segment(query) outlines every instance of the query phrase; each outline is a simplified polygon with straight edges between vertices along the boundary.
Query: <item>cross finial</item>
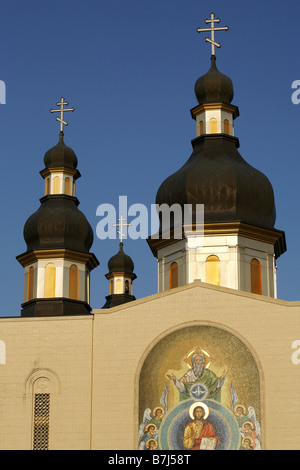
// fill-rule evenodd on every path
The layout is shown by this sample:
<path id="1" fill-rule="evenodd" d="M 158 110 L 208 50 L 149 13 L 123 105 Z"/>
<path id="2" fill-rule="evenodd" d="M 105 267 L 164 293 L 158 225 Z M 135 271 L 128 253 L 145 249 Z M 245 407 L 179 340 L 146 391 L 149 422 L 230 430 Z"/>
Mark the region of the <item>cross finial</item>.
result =
<path id="1" fill-rule="evenodd" d="M 60 118 L 56 116 L 56 120 L 60 122 L 60 132 L 63 132 L 63 125 L 67 126 L 68 124 L 65 120 L 64 122 L 64 117 L 63 113 L 65 112 L 72 111 L 72 112 L 76 109 L 72 108 L 64 108 L 64 106 L 68 106 L 69 103 L 62 97 L 60 101 L 58 103 L 57 101 L 57 106 L 60 106 L 60 109 L 50 109 L 51 114 L 52 113 L 59 112 L 60 114 Z"/>
<path id="2" fill-rule="evenodd" d="M 128 226 L 132 225 L 127 223 L 125 224 L 124 222 L 126 221 L 125 217 L 124 219 L 122 214 L 121 213 L 121 217 L 117 220 L 121 223 L 117 224 L 113 224 L 113 226 L 120 227 L 120 230 L 116 230 L 118 231 L 116 232 L 120 234 L 120 241 L 122 244 L 123 238 L 123 237 L 127 237 L 125 236 L 127 235 L 123 234 L 123 228 L 124 226 Z"/>
<path id="3" fill-rule="evenodd" d="M 222 27 L 215 27 L 215 23 L 220 23 L 220 19 L 219 18 L 215 18 L 215 14 L 211 12 L 211 16 L 210 19 L 206 19 L 205 22 L 207 24 L 211 23 L 211 28 L 199 28 L 198 27 L 197 32 L 211 32 L 211 39 L 209 38 L 205 38 L 206 42 L 210 43 L 212 47 L 212 55 L 215 56 L 215 47 L 221 48 L 221 44 L 216 42 L 215 41 L 215 31 L 228 31 L 229 27 L 228 26 Z"/>

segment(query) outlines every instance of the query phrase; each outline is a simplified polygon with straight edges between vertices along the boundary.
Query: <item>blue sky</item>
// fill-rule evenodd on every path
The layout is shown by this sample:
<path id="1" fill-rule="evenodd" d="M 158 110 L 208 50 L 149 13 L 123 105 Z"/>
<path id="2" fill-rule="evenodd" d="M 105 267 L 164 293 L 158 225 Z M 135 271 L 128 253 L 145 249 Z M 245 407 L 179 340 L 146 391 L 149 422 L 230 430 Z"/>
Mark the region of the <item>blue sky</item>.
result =
<path id="1" fill-rule="evenodd" d="M 222 47 L 217 53 L 217 67 L 233 80 L 235 95 L 233 103 L 239 107 L 240 116 L 235 123 L 235 132 L 240 141 L 240 152 L 247 162 L 267 175 L 274 188 L 277 212 L 276 229 L 285 230 L 288 250 L 278 261 L 278 297 L 287 300 L 300 300 L 298 267 L 300 263 L 299 236 L 300 107 L 292 104 L 292 82 L 300 79 L 298 46 L 300 42 L 300 4 L 296 1 L 259 1 L 243 2 L 236 0 L 221 1 L 137 0 L 8 0 L 1 0 L 1 56 L 0 79 L 6 83 L 6 105 L 0 105 L 1 211 L 1 316 L 18 316 L 23 298 L 23 269 L 15 257 L 26 250 L 23 234 L 24 222 L 39 206 L 39 198 L 43 196 L 44 184 L 39 172 L 43 169 L 43 158 L 46 151 L 57 143 L 59 128 L 54 116 L 49 111 L 63 95 L 76 110 L 67 118 L 69 125 L 65 130 L 65 142 L 76 151 L 82 176 L 77 183 L 77 196 L 82 210 L 95 231 L 97 223 L 96 209 L 102 202 L 117 205 L 119 195 L 127 195 L 129 204 L 142 203 L 148 207 L 155 202 L 156 191 L 165 178 L 182 166 L 192 152 L 191 140 L 195 137 L 195 124 L 190 115 L 190 109 L 195 106 L 194 83 L 210 67 L 210 47 L 196 31 L 213 10 L 221 20 L 221 26 L 229 25 L 229 31 L 217 34 Z M 134 282 L 134 294 L 138 298 L 157 293 L 157 263 L 145 240 L 127 240 L 124 249 L 134 259 L 137 278 Z M 108 293 L 107 261 L 118 250 L 118 240 L 99 240 L 96 236 L 92 250 L 100 261 L 100 266 L 92 272 L 91 289 L 91 304 L 93 308 L 101 308 Z"/>

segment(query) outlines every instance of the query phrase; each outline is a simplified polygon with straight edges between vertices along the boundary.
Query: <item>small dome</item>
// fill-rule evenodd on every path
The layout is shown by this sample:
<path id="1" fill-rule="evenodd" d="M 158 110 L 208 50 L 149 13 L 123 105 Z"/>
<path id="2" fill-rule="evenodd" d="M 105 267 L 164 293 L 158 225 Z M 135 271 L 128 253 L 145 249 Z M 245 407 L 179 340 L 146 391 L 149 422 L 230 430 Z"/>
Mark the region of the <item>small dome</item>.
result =
<path id="1" fill-rule="evenodd" d="M 75 152 L 69 147 L 64 143 L 63 136 L 63 132 L 60 132 L 59 136 L 59 140 L 57 145 L 48 150 L 45 154 L 44 159 L 45 168 L 59 168 L 64 167 L 62 168 L 76 169 L 78 162 Z"/>
<path id="2" fill-rule="evenodd" d="M 35 250 L 54 249 L 66 249 L 79 252 L 88 253 L 93 243 L 93 230 L 83 213 L 77 208 L 78 202 L 75 198 L 69 196 L 55 195 L 47 196 L 41 199 L 41 206 L 36 212 L 29 217 L 24 226 L 24 238 L 27 245 L 27 251 Z"/>
<path id="3" fill-rule="evenodd" d="M 123 244 L 121 241 L 119 251 L 117 254 L 110 258 L 108 262 L 108 268 L 110 273 L 115 272 L 133 273 L 134 269 L 134 264 L 132 260 L 128 255 L 124 253 L 123 248 Z"/>
<path id="4" fill-rule="evenodd" d="M 216 66 L 216 57 L 212 55 L 211 62 L 211 67 L 209 71 L 204 75 L 199 78 L 196 82 L 195 87 L 195 94 L 199 104 L 212 103 L 219 103 L 230 104 L 233 99 L 234 95 L 233 85 L 231 79 L 227 76 L 219 72 Z"/>

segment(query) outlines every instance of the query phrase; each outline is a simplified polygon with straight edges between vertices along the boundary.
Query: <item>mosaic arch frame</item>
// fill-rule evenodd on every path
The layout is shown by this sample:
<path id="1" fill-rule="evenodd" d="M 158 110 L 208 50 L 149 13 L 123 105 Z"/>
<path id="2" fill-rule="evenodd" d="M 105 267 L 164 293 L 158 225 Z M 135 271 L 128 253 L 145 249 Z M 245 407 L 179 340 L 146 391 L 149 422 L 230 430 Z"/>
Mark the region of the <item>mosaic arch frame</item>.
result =
<path id="1" fill-rule="evenodd" d="M 237 333 L 217 324 L 197 323 L 181 325 L 159 337 L 147 350 L 141 363 L 138 378 L 138 450 L 195 450 L 209 448 L 220 450 L 263 450 L 264 435 L 263 428 L 263 386 L 264 382 L 260 362 L 246 340 Z M 194 414 L 195 407 L 208 410 L 208 415 L 200 420 Z"/>

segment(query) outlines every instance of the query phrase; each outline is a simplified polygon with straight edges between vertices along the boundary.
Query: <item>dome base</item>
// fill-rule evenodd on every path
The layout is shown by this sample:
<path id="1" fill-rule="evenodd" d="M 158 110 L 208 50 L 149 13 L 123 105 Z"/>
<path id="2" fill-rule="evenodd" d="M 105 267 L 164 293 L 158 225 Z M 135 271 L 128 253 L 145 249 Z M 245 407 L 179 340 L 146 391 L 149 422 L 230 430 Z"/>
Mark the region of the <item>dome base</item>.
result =
<path id="1" fill-rule="evenodd" d="M 22 306 L 21 317 L 44 317 L 82 315 L 90 315 L 92 308 L 85 302 L 75 300 L 63 298 L 57 298 L 53 299 L 35 299 L 28 302 L 23 303 Z"/>
<path id="2" fill-rule="evenodd" d="M 106 302 L 104 306 L 101 308 L 110 308 L 136 300 L 136 299 L 133 295 L 125 294 L 114 294 L 106 296 Z"/>

